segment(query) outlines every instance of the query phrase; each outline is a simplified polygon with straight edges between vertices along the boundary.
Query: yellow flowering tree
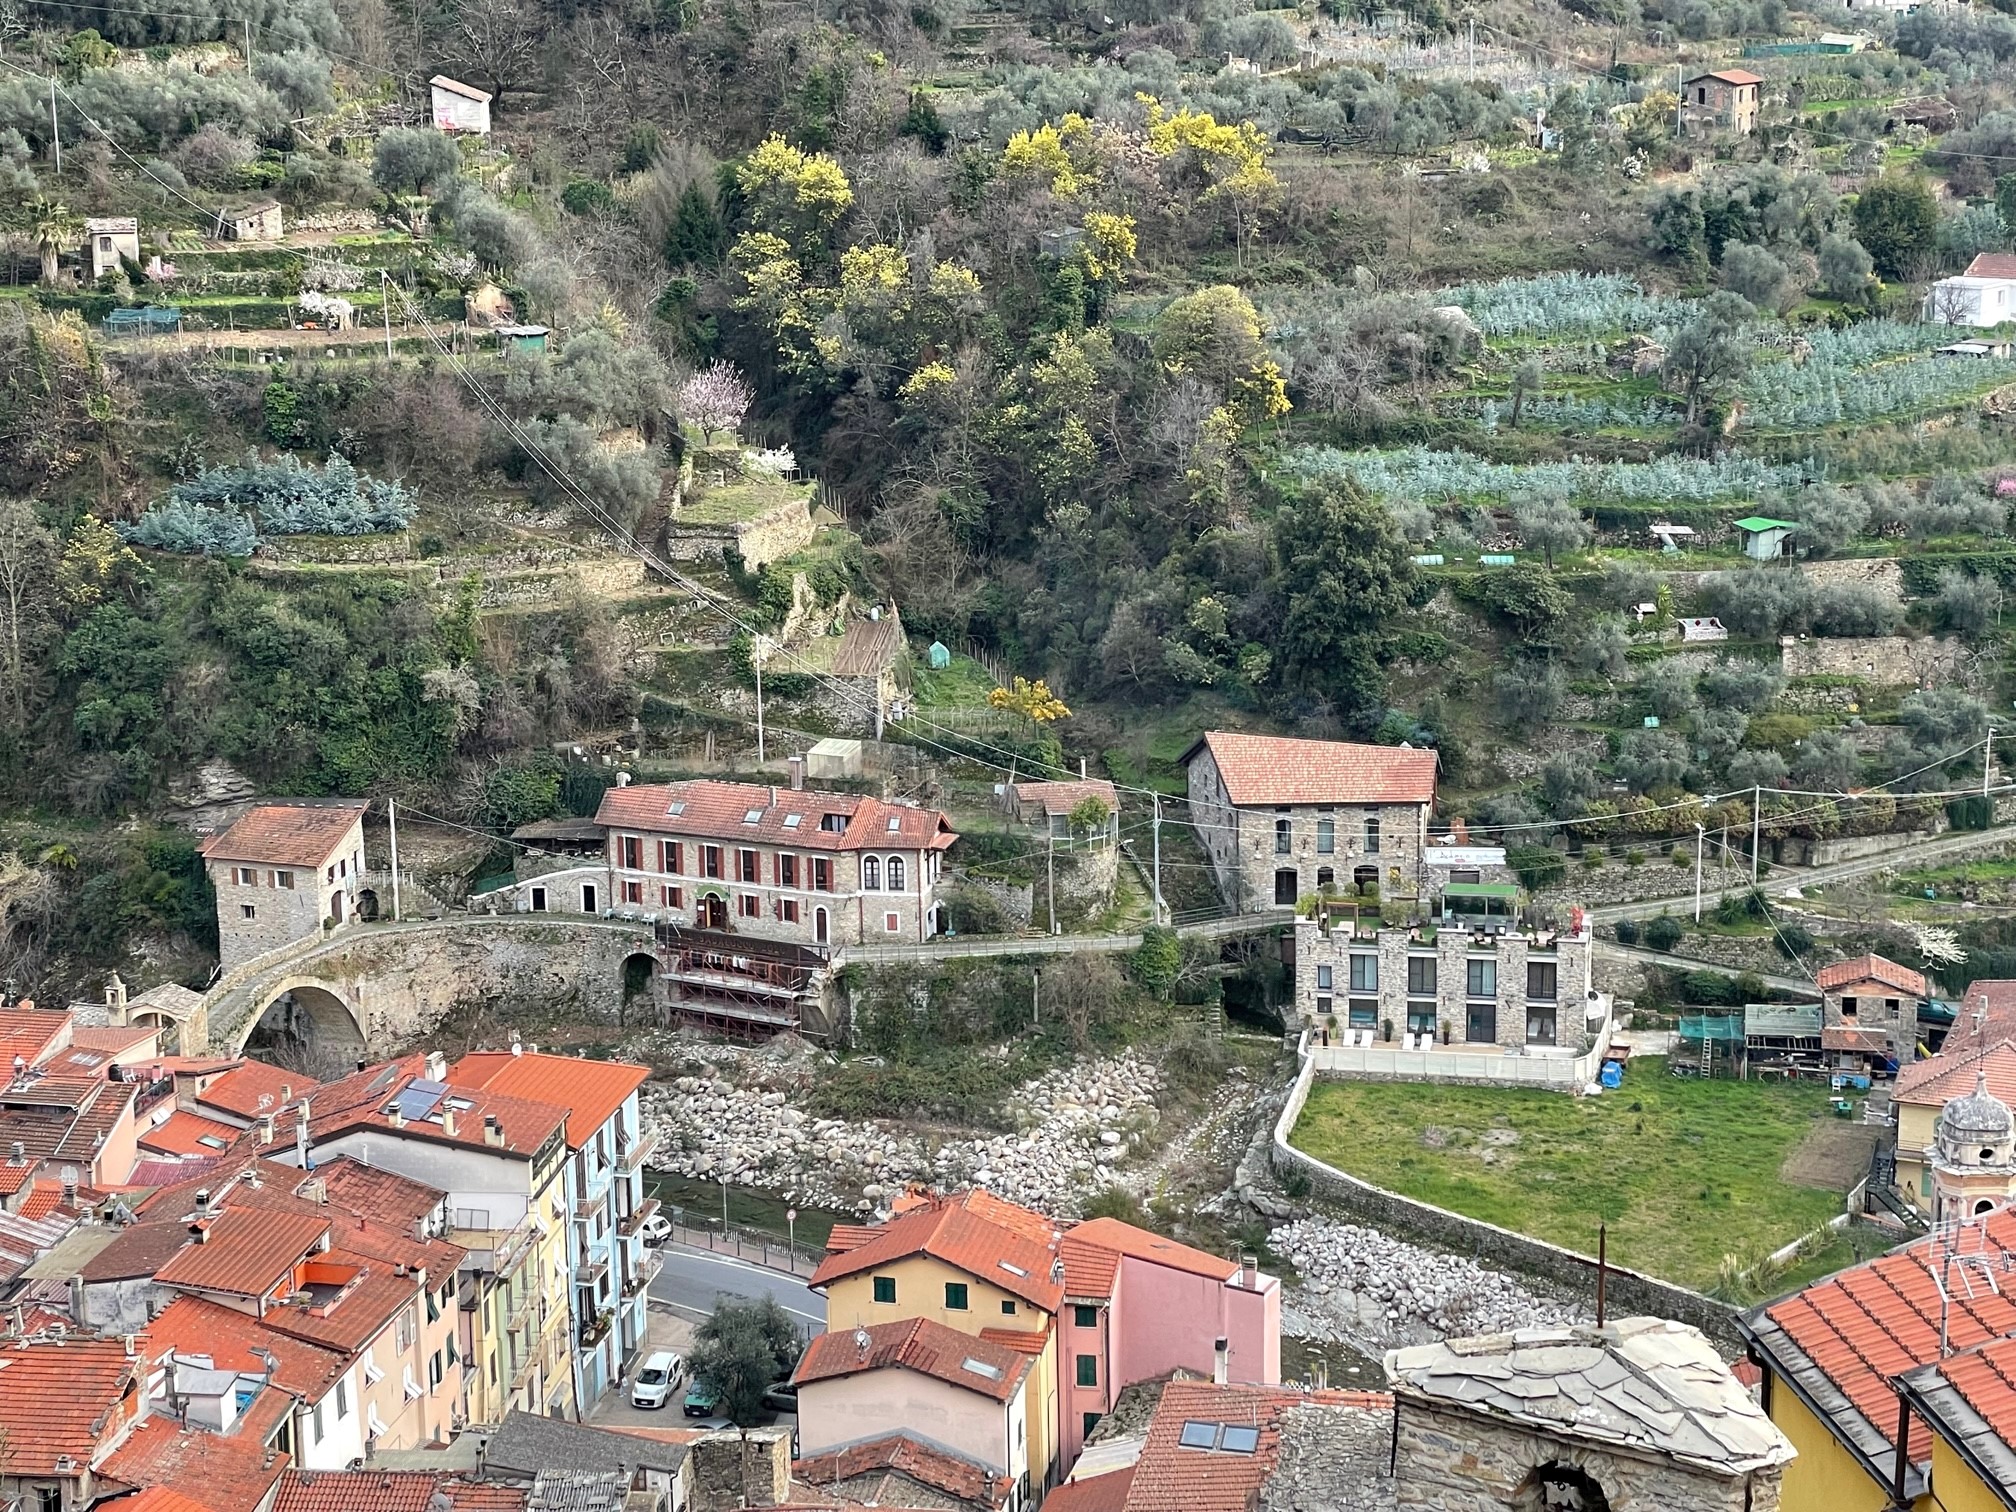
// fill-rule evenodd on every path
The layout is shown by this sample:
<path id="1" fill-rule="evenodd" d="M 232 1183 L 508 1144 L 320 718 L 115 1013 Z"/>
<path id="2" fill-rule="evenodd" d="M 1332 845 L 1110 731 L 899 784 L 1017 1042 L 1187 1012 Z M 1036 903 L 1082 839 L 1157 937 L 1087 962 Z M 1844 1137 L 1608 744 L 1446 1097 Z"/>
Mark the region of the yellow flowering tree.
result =
<path id="1" fill-rule="evenodd" d="M 801 255 L 812 250 L 838 223 L 854 203 L 853 189 L 839 163 L 825 153 L 805 153 L 775 134 L 754 148 L 736 168 L 738 185 L 748 202 L 750 219 L 758 230 L 784 237 Z"/>
<path id="2" fill-rule="evenodd" d="M 1151 348 L 1170 375 L 1192 377 L 1216 389 L 1223 397 L 1225 414 L 1242 427 L 1285 416 L 1291 408 L 1278 364 L 1267 354 L 1256 309 L 1241 290 L 1218 284 L 1174 301 L 1158 316 Z"/>
<path id="3" fill-rule="evenodd" d="M 1092 130 L 1090 122 L 1080 114 L 1068 113 L 1056 124 L 1046 123 L 1032 131 L 1015 132 L 1004 147 L 1001 160 L 1001 172 L 1007 179 L 1043 179 L 1058 198 L 1073 198 L 1090 189 L 1097 175 L 1091 154 Z"/>
<path id="4" fill-rule="evenodd" d="M 1243 268 L 1246 246 L 1261 213 L 1278 198 L 1281 185 L 1266 163 L 1270 143 L 1252 122 L 1220 123 L 1208 112 L 1182 108 L 1172 113 L 1152 96 L 1140 95 L 1146 114 L 1146 136 L 1150 150 L 1170 163 L 1179 175 L 1199 176 L 1206 184 L 1199 201 L 1226 205 L 1233 222 L 1236 261 Z"/>

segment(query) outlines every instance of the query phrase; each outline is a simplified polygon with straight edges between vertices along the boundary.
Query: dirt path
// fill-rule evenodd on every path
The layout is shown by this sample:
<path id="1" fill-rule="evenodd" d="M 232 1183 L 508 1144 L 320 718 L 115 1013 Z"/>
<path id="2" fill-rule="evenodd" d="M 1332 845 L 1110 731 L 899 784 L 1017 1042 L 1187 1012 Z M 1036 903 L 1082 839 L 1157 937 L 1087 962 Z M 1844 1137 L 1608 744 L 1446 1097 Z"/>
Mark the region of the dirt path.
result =
<path id="1" fill-rule="evenodd" d="M 1867 1172 L 1881 1131 L 1876 1127 L 1846 1120 L 1828 1119 L 1817 1124 L 1787 1156 L 1780 1169 L 1780 1177 L 1790 1184 L 1830 1191 L 1848 1192 Z"/>

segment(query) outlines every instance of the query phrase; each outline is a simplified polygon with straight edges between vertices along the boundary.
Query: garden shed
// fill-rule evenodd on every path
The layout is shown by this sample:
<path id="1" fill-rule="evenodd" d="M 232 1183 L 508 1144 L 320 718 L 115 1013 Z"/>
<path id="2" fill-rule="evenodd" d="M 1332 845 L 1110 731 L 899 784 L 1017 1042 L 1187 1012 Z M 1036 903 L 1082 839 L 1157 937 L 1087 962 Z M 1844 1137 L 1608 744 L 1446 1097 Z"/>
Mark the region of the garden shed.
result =
<path id="1" fill-rule="evenodd" d="M 1735 522 L 1735 528 L 1743 534 L 1743 549 L 1746 556 L 1759 561 L 1775 560 L 1784 555 L 1784 542 L 1791 533 L 1798 528 L 1797 523 L 1759 516 L 1752 516 Z"/>
<path id="2" fill-rule="evenodd" d="M 492 95 L 444 75 L 435 75 L 429 80 L 432 121 L 438 130 L 451 133 L 465 132 L 477 135 L 488 135 L 491 129 L 490 110 Z"/>
<path id="3" fill-rule="evenodd" d="M 278 241 L 284 236 L 282 208 L 276 199 L 264 199 L 234 208 L 220 209 L 217 215 L 215 238 L 221 240 L 246 241 Z"/>

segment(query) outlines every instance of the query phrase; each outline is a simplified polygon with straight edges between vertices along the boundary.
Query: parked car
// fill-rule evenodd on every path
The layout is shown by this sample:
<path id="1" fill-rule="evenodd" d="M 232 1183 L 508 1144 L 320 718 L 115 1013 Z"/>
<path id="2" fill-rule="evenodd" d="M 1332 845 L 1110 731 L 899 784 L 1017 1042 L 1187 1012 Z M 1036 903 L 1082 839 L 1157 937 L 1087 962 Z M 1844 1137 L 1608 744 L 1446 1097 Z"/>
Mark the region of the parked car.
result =
<path id="1" fill-rule="evenodd" d="M 766 1389 L 762 1399 L 765 1407 L 779 1413 L 796 1413 L 798 1409 L 798 1387 L 789 1379 L 776 1382 Z"/>
<path id="2" fill-rule="evenodd" d="M 672 1225 L 669 1219 L 662 1214 L 654 1214 L 641 1225 L 640 1234 L 646 1246 L 655 1246 L 663 1243 L 671 1236 Z"/>
<path id="3" fill-rule="evenodd" d="M 719 1395 L 713 1387 L 704 1381 L 696 1379 L 690 1383 L 683 1402 L 683 1414 L 688 1417 L 706 1417 L 715 1413 L 720 1404 Z"/>
<path id="4" fill-rule="evenodd" d="M 645 1409 L 661 1409 L 684 1380 L 684 1363 L 678 1355 L 670 1351 L 656 1351 L 647 1357 L 633 1384 L 631 1400 L 633 1406 Z"/>

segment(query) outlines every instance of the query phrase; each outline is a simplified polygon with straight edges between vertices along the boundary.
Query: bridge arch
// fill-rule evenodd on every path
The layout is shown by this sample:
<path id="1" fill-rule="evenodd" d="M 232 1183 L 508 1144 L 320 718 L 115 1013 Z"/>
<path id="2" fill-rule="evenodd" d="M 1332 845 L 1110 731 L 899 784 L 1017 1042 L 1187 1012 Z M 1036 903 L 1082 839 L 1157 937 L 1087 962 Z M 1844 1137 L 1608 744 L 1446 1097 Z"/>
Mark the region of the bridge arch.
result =
<path id="1" fill-rule="evenodd" d="M 246 1019 L 244 1029 L 229 1048 L 229 1054 L 251 1054 L 313 1072 L 345 1072 L 366 1055 L 367 1040 L 359 1009 L 329 981 L 303 975 L 289 975 L 263 990 L 260 1007 Z"/>

